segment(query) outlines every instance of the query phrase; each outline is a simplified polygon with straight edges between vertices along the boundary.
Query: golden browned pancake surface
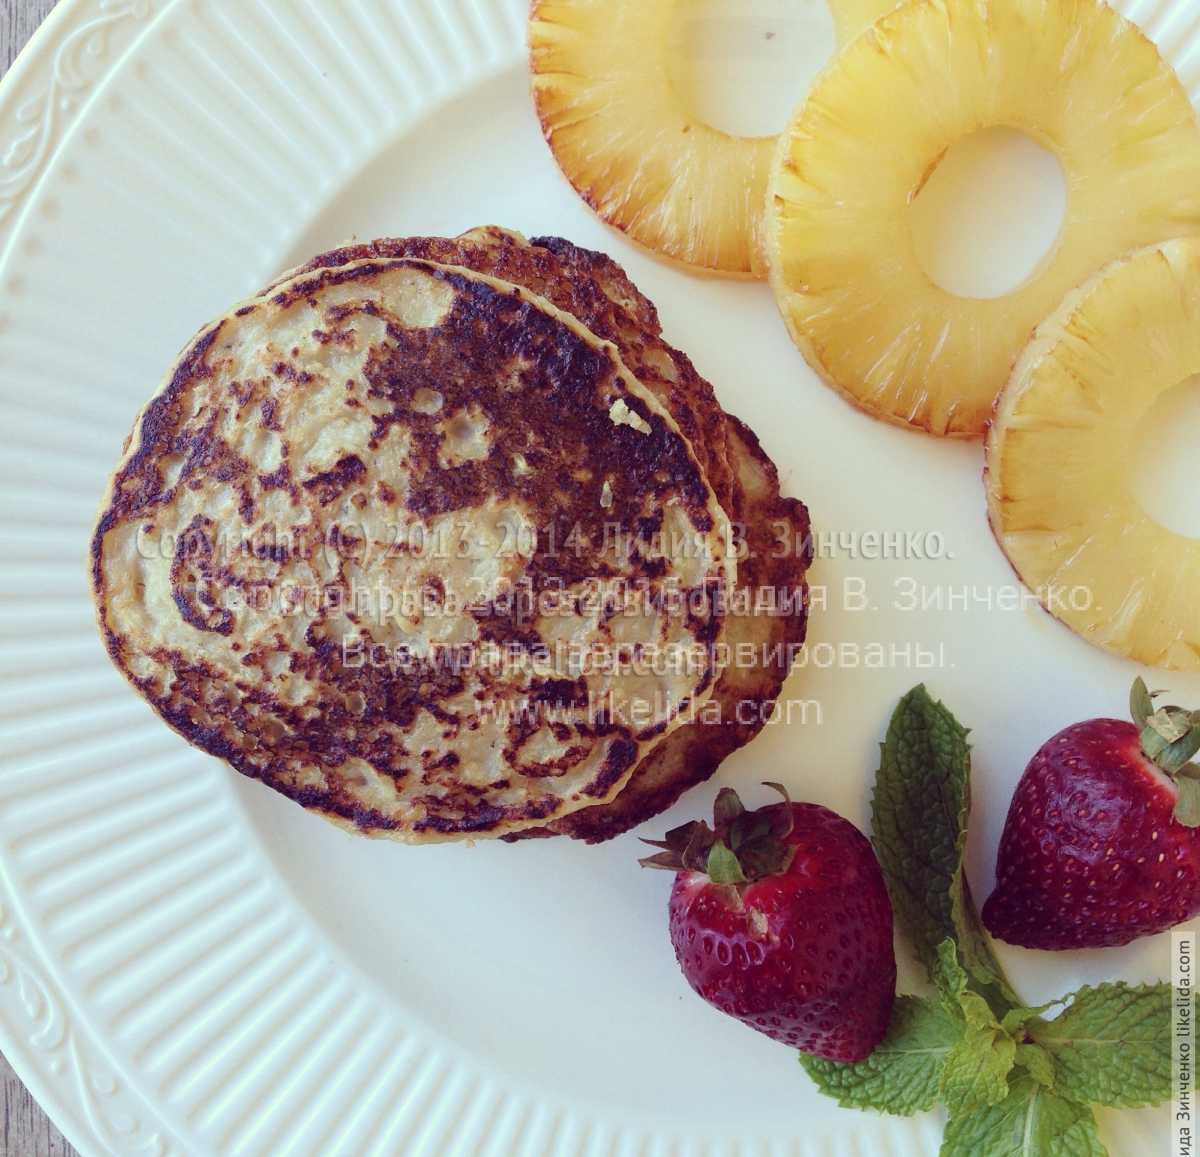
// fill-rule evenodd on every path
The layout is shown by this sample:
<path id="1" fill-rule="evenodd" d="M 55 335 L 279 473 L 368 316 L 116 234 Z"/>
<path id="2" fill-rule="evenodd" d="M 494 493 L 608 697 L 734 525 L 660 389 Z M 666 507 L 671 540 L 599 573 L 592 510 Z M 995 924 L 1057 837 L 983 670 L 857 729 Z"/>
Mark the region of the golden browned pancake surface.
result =
<path id="1" fill-rule="evenodd" d="M 682 711 L 710 695 L 725 622 L 719 593 L 736 582 L 736 564 L 726 555 L 727 520 L 673 416 L 624 367 L 614 349 L 541 299 L 479 274 L 409 260 L 371 259 L 301 274 L 204 329 L 141 416 L 102 511 L 93 542 L 93 583 L 106 643 L 116 663 L 169 723 L 192 741 L 311 809 L 362 831 L 415 841 L 518 831 L 613 797 L 642 758 L 680 723 Z M 654 655 L 656 663 L 587 663 L 596 656 Z"/>

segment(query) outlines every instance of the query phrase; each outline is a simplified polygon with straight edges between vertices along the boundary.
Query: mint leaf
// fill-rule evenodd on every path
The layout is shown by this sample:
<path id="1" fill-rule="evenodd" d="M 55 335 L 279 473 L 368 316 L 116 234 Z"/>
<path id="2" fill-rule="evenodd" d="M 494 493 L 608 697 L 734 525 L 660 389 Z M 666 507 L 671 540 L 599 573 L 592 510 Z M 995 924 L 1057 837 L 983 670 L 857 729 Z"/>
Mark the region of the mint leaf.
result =
<path id="1" fill-rule="evenodd" d="M 931 980 L 956 1014 L 961 1015 L 961 999 L 968 989 L 968 978 L 960 960 L 957 944 L 953 938 L 947 938 L 936 946 L 933 960 L 928 969 Z"/>
<path id="2" fill-rule="evenodd" d="M 897 914 L 914 940 L 918 958 L 934 975 L 938 944 L 947 939 L 957 940 L 960 959 L 972 982 L 998 1014 L 1021 1002 L 1007 981 L 983 929 L 962 869 L 970 807 L 970 759 L 967 732 L 944 706 L 934 701 L 922 685 L 913 689 L 901 701 L 892 718 L 884 744 L 872 805 L 873 836 Z"/>
<path id="3" fill-rule="evenodd" d="M 981 1030 L 1010 1032 L 1007 1016 L 1004 1022 L 998 1021 L 991 1008 L 983 997 L 968 987 L 969 979 L 961 963 L 955 941 L 948 939 L 938 945 L 932 977 L 950 1006 L 964 1020 L 968 1027 Z"/>
<path id="4" fill-rule="evenodd" d="M 950 1114 L 964 1114 L 1003 1102 L 1008 1093 L 1008 1075 L 1015 1063 L 1016 1044 L 1012 1037 L 998 1029 L 975 1028 L 968 1025 L 959 1043 L 947 1058 L 942 1077 L 942 1098 Z"/>
<path id="5" fill-rule="evenodd" d="M 961 865 L 966 841 L 966 818 L 964 814 L 960 852 L 959 871 L 951 890 L 951 907 L 953 923 L 958 935 L 959 953 L 974 984 L 998 1013 L 1016 1003 L 1020 1003 L 1020 998 L 1010 984 L 995 954 L 972 897 L 967 879 Z M 969 812 L 969 800 L 966 806 Z"/>
<path id="6" fill-rule="evenodd" d="M 899 996 L 896 1001 L 888 1034 L 878 1048 L 863 1062 L 844 1064 L 801 1055 L 801 1063 L 820 1090 L 846 1108 L 867 1109 L 904 1116 L 932 1108 L 938 1102 L 943 1067 L 947 1057 L 962 1036 L 962 1025 L 941 1003 L 913 996 Z"/>
<path id="7" fill-rule="evenodd" d="M 1027 1007 L 1021 1006 L 1010 1009 L 1001 1019 L 1002 1028 L 1017 1036 L 1028 1021 L 1044 1013 L 1065 1003 L 1065 999 L 1055 1000 L 1036 1007 Z"/>
<path id="8" fill-rule="evenodd" d="M 1024 1026 L 1029 1038 L 1046 1052 L 1054 1063 L 1056 1091 L 1080 1101 L 1114 1107 L 1150 1106 L 1168 1100 L 1171 1093 L 1171 985 L 1163 984 L 1136 987 L 1120 983 L 1081 988 L 1065 1011 L 1052 1021 L 1037 1017 Z"/>
<path id="9" fill-rule="evenodd" d="M 966 1114 L 952 1115 L 946 1128 L 940 1153 L 942 1157 L 1106 1157 L 1106 1151 L 1099 1139 L 1093 1114 L 1089 1108 L 1048 1091 L 1029 1076 L 1021 1074 L 1012 1081 L 1008 1095 L 1002 1102 Z"/>
<path id="10" fill-rule="evenodd" d="M 1035 1044 L 1022 1043 L 1016 1045 L 1015 1064 L 1028 1072 L 1035 1081 L 1049 1089 L 1053 1089 L 1056 1082 L 1056 1074 L 1053 1062 L 1047 1051 Z"/>
<path id="11" fill-rule="evenodd" d="M 963 1026 L 960 1039 L 946 1059 L 942 1077 L 942 1099 L 951 1114 L 964 1114 L 1003 1101 L 1008 1094 L 1008 1075 L 1015 1063 L 1016 1041 L 996 1018 L 986 1000 L 978 993 L 968 988 L 968 977 L 960 962 L 954 940 L 945 940 L 938 947 L 934 975 L 947 1007 Z"/>

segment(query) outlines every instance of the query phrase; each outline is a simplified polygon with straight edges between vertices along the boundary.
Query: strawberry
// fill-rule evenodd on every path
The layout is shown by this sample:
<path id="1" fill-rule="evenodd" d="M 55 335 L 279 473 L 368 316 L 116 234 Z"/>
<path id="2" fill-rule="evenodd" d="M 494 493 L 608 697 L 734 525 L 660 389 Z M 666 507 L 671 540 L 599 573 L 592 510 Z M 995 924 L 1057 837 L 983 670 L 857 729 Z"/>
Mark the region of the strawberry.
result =
<path id="1" fill-rule="evenodd" d="M 1175 707 L 1154 708 L 1153 697 L 1139 678 L 1130 697 L 1133 722 L 1098 718 L 1069 727 L 1045 743 L 1028 766 L 1012 800 L 999 850 L 996 887 L 983 908 L 983 921 L 995 937 L 1025 947 L 1051 950 L 1117 946 L 1170 928 L 1200 913 L 1200 767 L 1187 763 L 1200 749 L 1200 714 Z"/>
<path id="2" fill-rule="evenodd" d="M 882 872 L 868 839 L 848 821 L 820 805 L 790 803 L 782 786 L 770 784 L 784 795 L 784 802 L 747 813 L 734 791 L 724 788 L 716 799 L 713 828 L 701 820 L 675 829 L 661 842 L 645 841 L 663 850 L 641 863 L 677 872 L 669 903 L 670 933 L 680 967 L 693 989 L 716 1008 L 776 1040 L 815 1056 L 837 1061 L 862 1061 L 881 1042 L 888 1028 L 896 982 L 892 911 Z"/>

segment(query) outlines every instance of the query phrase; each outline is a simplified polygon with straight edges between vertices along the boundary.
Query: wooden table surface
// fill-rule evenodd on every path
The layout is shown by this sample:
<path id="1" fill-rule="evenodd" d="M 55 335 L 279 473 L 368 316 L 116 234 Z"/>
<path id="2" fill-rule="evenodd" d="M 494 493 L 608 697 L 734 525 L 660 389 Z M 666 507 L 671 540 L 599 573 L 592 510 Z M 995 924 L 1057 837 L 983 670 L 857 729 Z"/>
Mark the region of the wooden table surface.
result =
<path id="1" fill-rule="evenodd" d="M 0 1157 L 76 1157 L 76 1152 L 53 1126 L 13 1072 L 4 1058 L 0 1055 Z M 53 6 L 56 0 L 0 0 L 0 66 L 6 72 L 14 57 Z"/>

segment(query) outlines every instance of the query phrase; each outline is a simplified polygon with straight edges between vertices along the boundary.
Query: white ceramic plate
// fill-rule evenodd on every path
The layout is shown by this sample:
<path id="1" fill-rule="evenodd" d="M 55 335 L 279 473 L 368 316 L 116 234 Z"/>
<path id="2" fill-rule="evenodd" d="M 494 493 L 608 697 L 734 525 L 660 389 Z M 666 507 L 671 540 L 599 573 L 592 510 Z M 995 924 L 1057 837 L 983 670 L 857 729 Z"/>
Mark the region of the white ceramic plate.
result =
<path id="1" fill-rule="evenodd" d="M 942 1121 L 932 1115 L 904 1122 L 844 1112 L 814 1093 L 790 1052 L 712 1012 L 690 994 L 675 966 L 664 925 L 668 877 L 638 870 L 632 835 L 595 849 L 564 841 L 412 849 L 351 838 L 186 746 L 157 721 L 110 667 L 93 630 L 83 557 L 94 508 L 133 417 L 182 343 L 206 319 L 296 261 L 351 236 L 454 232 L 485 221 L 565 237 L 613 253 L 660 306 L 668 336 L 691 354 L 727 406 L 754 426 L 821 528 L 870 546 L 874 533 L 913 532 L 943 558 L 864 559 L 841 547 L 815 571 L 831 596 L 813 620 L 814 659 L 788 685 L 792 715 L 731 761 L 720 776 L 760 800 L 758 780 L 775 779 L 864 823 L 876 743 L 898 695 L 923 678 L 975 729 L 977 805 L 969 870 L 982 897 L 1010 792 L 1031 751 L 1061 724 L 1122 709 L 1133 668 L 1090 649 L 1035 610 L 997 611 L 963 591 L 1006 590 L 1013 581 L 985 526 L 979 446 L 943 444 L 870 422 L 816 383 L 789 342 L 765 287 L 692 278 L 656 262 L 602 228 L 559 178 L 530 111 L 523 71 L 523 0 L 63 0 L 0 90 L 0 1047 L 85 1157 L 101 1154 L 488 1154 L 494 1157 L 799 1157 L 936 1153 Z M 1162 937 L 1122 951 L 1055 957 L 1003 952 L 1031 1002 L 1104 978 L 1157 979 L 1170 968 Z M 1123 5 L 1160 42 L 1194 93 L 1200 80 L 1200 17 L 1190 0 L 1151 0 Z M 1164 1112 L 1103 1115 L 1103 1133 L 1114 1155 L 1140 1152 L 1169 1128 Z M 796 0 L 791 43 L 811 72 L 832 43 L 825 9 Z M 898 648 L 888 667 L 831 661 L 830 644 L 863 647 Z M 659 831 L 709 805 L 705 788 L 648 827 Z M 846 580 L 866 581 L 871 610 L 840 597 Z M 927 610 L 908 612 L 911 579 L 932 592 Z M 1171 678 L 1178 693 L 1200 703 L 1200 679 Z M 936 666 L 914 669 L 904 655 L 937 654 Z"/>

